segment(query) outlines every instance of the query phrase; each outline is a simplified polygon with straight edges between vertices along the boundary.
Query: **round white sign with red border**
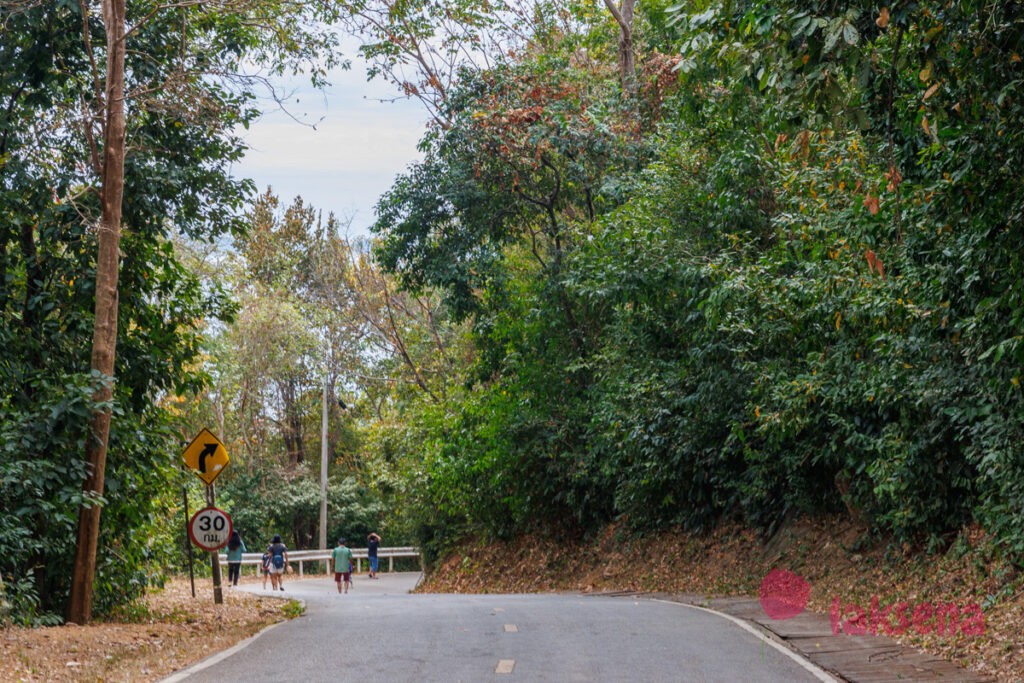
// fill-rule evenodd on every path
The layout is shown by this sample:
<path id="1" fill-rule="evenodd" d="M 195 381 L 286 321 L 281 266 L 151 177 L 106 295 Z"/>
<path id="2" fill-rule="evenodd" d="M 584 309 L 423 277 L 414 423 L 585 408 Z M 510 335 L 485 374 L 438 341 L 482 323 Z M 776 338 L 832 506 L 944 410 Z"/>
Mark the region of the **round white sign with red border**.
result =
<path id="1" fill-rule="evenodd" d="M 215 551 L 227 545 L 233 530 L 232 520 L 226 511 L 210 506 L 197 511 L 190 520 L 188 529 L 190 538 L 195 545 L 204 550 Z"/>

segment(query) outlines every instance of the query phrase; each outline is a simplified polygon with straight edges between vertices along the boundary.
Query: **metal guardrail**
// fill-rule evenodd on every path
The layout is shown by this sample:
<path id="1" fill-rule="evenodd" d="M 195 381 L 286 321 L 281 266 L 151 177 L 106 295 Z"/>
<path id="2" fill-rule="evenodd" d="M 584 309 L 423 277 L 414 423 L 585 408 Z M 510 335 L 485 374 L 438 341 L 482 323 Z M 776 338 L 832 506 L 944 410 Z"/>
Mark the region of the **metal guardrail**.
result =
<path id="1" fill-rule="evenodd" d="M 326 561 L 330 559 L 333 548 L 323 550 L 303 550 L 287 551 L 289 565 L 298 565 L 299 576 L 303 577 L 303 563 L 313 561 Z M 423 565 L 420 550 L 416 547 L 379 547 L 378 552 L 378 559 L 388 558 L 388 572 L 394 572 L 394 558 L 415 558 L 419 559 L 421 570 Z M 254 565 L 257 577 L 259 573 L 259 566 L 262 560 L 262 552 L 258 553 L 243 553 L 241 563 L 243 565 Z M 351 548 L 356 566 L 356 573 L 362 573 L 362 562 L 367 559 L 367 548 Z M 226 554 L 220 553 L 220 561 L 223 565 L 227 563 Z"/>

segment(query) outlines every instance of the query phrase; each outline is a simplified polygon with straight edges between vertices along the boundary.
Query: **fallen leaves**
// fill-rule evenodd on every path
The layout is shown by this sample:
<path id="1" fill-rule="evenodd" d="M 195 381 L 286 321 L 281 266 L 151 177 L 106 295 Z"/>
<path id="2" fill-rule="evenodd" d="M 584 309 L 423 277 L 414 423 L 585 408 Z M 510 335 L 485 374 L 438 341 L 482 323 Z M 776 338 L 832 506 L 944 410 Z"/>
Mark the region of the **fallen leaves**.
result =
<path id="1" fill-rule="evenodd" d="M 211 585 L 197 585 L 197 596 L 192 598 L 188 580 L 172 581 L 165 589 L 148 597 L 146 603 L 152 620 L 141 623 L 94 623 L 87 626 L 69 625 L 37 629 L 5 628 L 0 643 L 0 657 L 5 663 L 5 680 L 27 683 L 43 682 L 74 683 L 79 681 L 138 682 L 158 680 L 215 652 L 226 649 L 270 624 L 284 619 L 281 601 L 240 592 L 227 591 L 222 605 L 214 605 Z M 207 643 L 203 648 L 196 648 L 195 642 Z"/>

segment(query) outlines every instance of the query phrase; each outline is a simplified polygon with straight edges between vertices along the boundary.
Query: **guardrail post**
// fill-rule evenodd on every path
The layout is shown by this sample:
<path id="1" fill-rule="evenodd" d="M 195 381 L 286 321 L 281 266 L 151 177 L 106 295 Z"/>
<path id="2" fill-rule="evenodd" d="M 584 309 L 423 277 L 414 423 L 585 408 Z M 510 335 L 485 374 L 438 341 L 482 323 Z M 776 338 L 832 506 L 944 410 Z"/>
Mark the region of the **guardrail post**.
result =
<path id="1" fill-rule="evenodd" d="M 393 573 L 393 556 L 389 556 L 389 570 L 388 568 L 389 573 Z"/>

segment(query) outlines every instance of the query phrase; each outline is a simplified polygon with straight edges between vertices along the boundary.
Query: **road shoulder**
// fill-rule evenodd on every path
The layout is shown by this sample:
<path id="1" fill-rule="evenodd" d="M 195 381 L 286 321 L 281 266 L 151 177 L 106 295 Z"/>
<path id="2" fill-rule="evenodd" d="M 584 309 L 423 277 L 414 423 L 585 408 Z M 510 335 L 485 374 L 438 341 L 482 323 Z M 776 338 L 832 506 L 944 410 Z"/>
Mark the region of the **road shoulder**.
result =
<path id="1" fill-rule="evenodd" d="M 883 681 L 945 681 L 951 683 L 994 683 L 995 679 L 968 670 L 952 662 L 915 650 L 883 635 L 852 636 L 844 634 L 834 635 L 829 616 L 807 611 L 788 619 L 773 619 L 766 614 L 758 599 L 745 597 L 711 598 L 701 595 L 621 592 L 604 594 L 628 597 L 646 597 L 708 609 L 749 624 L 776 642 L 784 645 L 821 669 L 852 683 L 879 683 Z"/>

